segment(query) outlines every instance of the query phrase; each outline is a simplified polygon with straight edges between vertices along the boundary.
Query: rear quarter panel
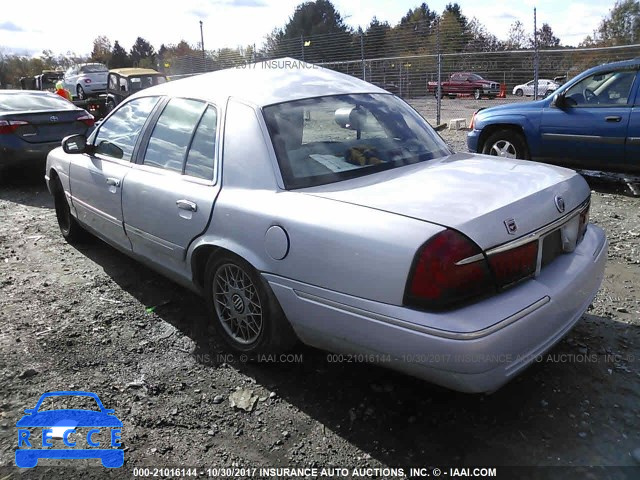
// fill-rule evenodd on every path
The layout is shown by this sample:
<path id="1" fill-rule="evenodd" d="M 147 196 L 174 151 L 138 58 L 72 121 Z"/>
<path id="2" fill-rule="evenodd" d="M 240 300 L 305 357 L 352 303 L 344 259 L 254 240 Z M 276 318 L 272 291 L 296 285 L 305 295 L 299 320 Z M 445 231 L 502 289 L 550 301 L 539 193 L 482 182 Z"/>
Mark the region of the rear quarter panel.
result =
<path id="1" fill-rule="evenodd" d="M 320 287 L 363 298 L 396 305 L 401 305 L 409 271 L 416 252 L 425 241 L 443 228 L 439 226 L 402 216 L 298 192 L 255 190 L 236 188 L 223 188 L 217 200 L 209 230 L 195 245 L 214 244 L 225 248 L 243 257 L 259 271 L 277 275 Z M 276 260 L 267 253 L 265 236 L 268 229 L 273 225 L 281 226 L 288 238 L 288 252 L 284 259 Z"/>

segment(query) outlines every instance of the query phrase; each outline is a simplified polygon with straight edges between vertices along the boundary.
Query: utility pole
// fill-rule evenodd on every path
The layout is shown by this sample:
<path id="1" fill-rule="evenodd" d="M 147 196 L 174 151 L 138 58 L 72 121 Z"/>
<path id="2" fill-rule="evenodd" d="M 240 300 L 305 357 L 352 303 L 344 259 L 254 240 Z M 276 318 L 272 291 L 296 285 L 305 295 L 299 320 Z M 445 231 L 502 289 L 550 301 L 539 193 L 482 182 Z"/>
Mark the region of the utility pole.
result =
<path id="1" fill-rule="evenodd" d="M 200 19 L 199 24 L 200 24 L 201 42 L 202 54 L 203 62 L 203 71 L 206 71 L 206 60 L 204 44 L 203 35 L 203 23 Z"/>
<path id="2" fill-rule="evenodd" d="M 440 23 L 437 19 L 436 29 L 436 41 L 437 63 L 437 76 L 436 97 L 436 125 L 440 125 L 441 119 L 441 85 L 442 63 L 442 58 L 440 50 Z"/>
<path id="3" fill-rule="evenodd" d="M 534 6 L 534 99 L 537 100 L 538 98 L 538 90 L 539 68 L 539 50 L 538 41 L 537 22 L 536 9 Z"/>
<path id="4" fill-rule="evenodd" d="M 363 34 L 364 33 L 361 33 L 360 36 L 361 63 L 362 69 L 362 79 L 366 81 L 365 61 L 364 56 Z"/>

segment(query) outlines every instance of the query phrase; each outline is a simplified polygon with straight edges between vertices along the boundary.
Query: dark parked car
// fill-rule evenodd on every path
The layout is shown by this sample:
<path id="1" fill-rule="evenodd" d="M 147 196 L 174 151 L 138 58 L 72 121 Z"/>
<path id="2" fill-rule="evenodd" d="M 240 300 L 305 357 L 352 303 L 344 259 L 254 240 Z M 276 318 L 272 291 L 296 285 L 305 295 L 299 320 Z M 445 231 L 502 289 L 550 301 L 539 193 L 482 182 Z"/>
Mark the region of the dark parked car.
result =
<path id="1" fill-rule="evenodd" d="M 149 87 L 164 83 L 168 81 L 166 76 L 152 69 L 138 68 L 122 68 L 110 70 L 107 82 L 107 111 L 110 111 L 123 100 L 133 93 Z"/>
<path id="2" fill-rule="evenodd" d="M 526 159 L 568 166 L 582 169 L 627 172 L 640 172 L 640 118 L 633 107 L 640 101 L 638 73 L 640 66 L 640 58 L 593 67 L 558 88 L 556 93 L 543 100 L 505 105 L 484 109 L 475 114 L 472 123 L 472 129 L 467 138 L 469 151 L 504 157 Z"/>
<path id="3" fill-rule="evenodd" d="M 55 94 L 44 91 L 0 90 L 0 171 L 10 167 L 29 168 L 43 168 L 47 155 L 51 150 L 60 145 L 63 138 L 73 134 L 85 134 L 94 123 L 94 117 L 85 110 L 77 107 L 72 103 Z"/>

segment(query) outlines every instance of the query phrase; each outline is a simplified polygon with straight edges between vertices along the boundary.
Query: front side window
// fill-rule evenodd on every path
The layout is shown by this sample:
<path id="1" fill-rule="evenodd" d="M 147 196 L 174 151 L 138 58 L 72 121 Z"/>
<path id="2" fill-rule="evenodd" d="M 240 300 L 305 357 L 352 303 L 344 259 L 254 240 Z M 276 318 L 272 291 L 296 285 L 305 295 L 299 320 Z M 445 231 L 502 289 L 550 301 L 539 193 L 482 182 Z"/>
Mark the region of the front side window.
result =
<path id="1" fill-rule="evenodd" d="M 356 94 L 321 97 L 290 102 L 264 107 L 263 111 L 286 188 L 299 188 L 330 183 L 433 159 L 450 154 L 450 150 L 431 128 L 428 123 L 404 102 L 393 95 L 385 94 Z"/>
<path id="2" fill-rule="evenodd" d="M 590 106 L 614 106 L 627 105 L 632 86 L 636 76 L 636 70 L 621 70 L 594 74 L 587 77 L 578 82 L 567 90 L 565 94 L 565 98 L 569 106 L 579 107 Z"/>
<path id="3" fill-rule="evenodd" d="M 144 157 L 143 164 L 182 173 L 183 165 L 187 151 L 195 130 L 206 107 L 205 103 L 200 101 L 178 98 L 174 98 L 166 105 L 153 130 Z"/>
<path id="4" fill-rule="evenodd" d="M 96 148 L 96 153 L 130 162 L 137 139 L 148 117 L 157 103 L 159 98 L 157 97 L 142 97 L 129 102 L 123 105 L 116 111 L 101 125 L 94 141 Z"/>

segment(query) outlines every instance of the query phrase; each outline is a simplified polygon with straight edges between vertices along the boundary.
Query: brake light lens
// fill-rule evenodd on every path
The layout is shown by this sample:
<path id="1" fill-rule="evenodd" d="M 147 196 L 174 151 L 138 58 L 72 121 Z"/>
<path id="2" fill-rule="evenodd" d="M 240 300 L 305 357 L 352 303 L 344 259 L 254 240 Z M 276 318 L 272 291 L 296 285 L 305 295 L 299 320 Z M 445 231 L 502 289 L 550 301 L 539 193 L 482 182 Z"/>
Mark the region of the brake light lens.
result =
<path id="1" fill-rule="evenodd" d="M 80 121 L 84 123 L 88 126 L 90 127 L 94 125 L 95 123 L 95 119 L 93 115 L 87 113 L 86 115 L 81 116 L 77 118 L 77 121 Z"/>
<path id="2" fill-rule="evenodd" d="M 478 112 L 474 112 L 471 118 L 470 125 L 469 124 L 469 129 L 472 130 L 474 129 L 474 126 L 476 114 Z"/>
<path id="3" fill-rule="evenodd" d="M 538 240 L 534 240 L 524 245 L 491 255 L 487 258 L 495 279 L 497 286 L 500 288 L 506 287 L 519 281 L 530 277 L 535 274 L 537 264 L 538 248 Z"/>
<path id="4" fill-rule="evenodd" d="M 14 133 L 19 127 L 30 124 L 29 122 L 17 120 L 0 120 L 0 134 L 9 134 Z"/>
<path id="5" fill-rule="evenodd" d="M 417 253 L 405 293 L 405 303 L 431 309 L 441 309 L 454 307 L 474 297 L 495 292 L 494 282 L 491 276 L 487 262 L 479 246 L 465 236 L 456 231 L 447 229 L 432 237 Z M 467 261 L 473 257 L 478 257 L 471 261 Z"/>

